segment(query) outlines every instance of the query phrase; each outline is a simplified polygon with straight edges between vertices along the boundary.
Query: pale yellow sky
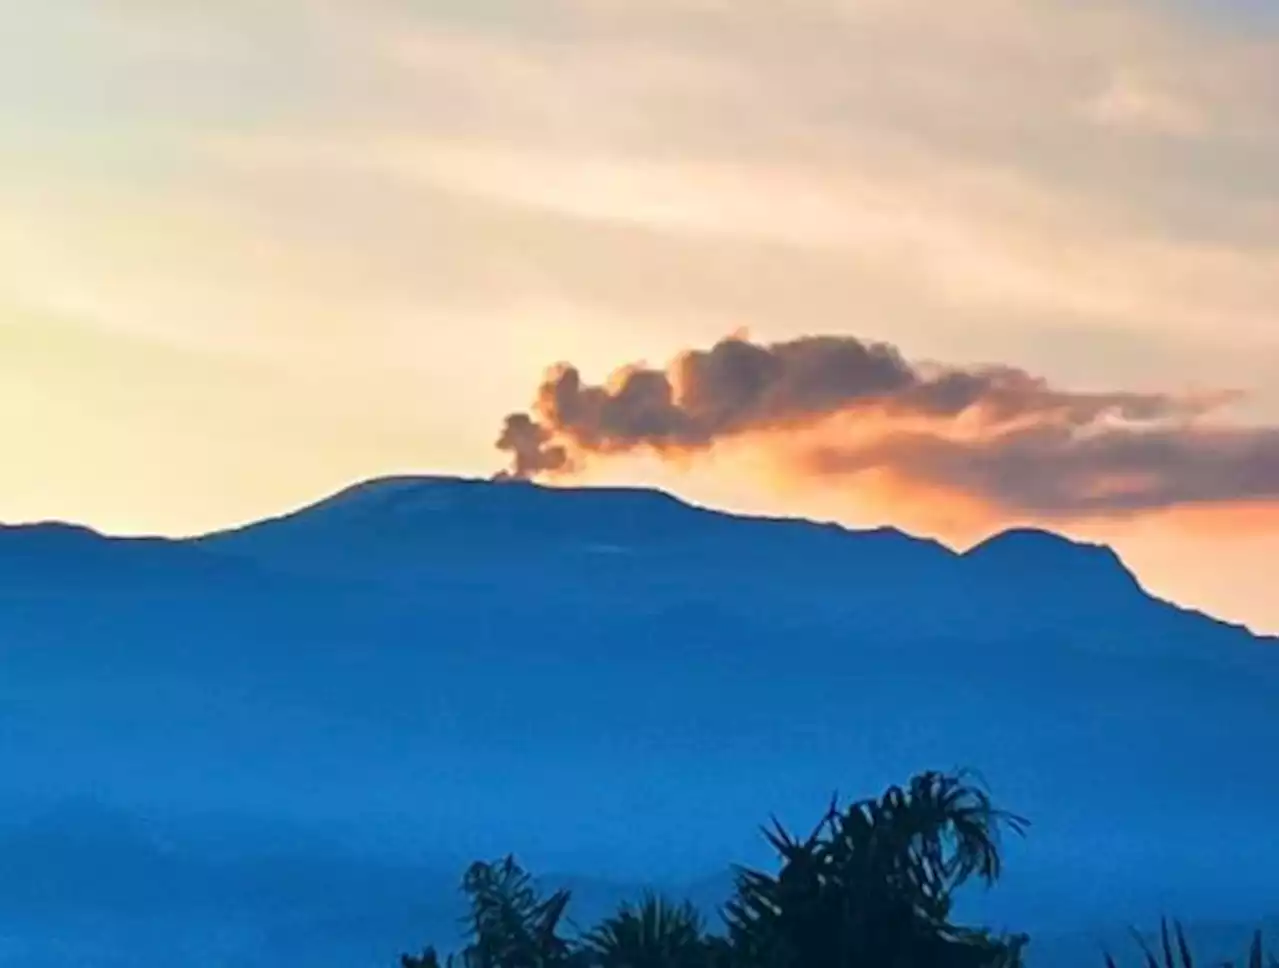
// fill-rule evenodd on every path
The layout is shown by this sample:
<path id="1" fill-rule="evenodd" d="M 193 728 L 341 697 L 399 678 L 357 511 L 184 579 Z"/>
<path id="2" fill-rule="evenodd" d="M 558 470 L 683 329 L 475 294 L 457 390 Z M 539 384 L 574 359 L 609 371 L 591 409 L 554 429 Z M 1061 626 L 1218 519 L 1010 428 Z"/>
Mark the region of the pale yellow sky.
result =
<path id="1" fill-rule="evenodd" d="M 595 380 L 627 361 L 664 362 L 744 327 L 759 340 L 828 332 L 891 341 L 912 359 L 1014 365 L 1076 390 L 1242 389 L 1234 420 L 1272 427 L 1277 423 L 1276 45 L 1275 10 L 1263 3 L 1033 2 L 658 0 L 224 2 L 0 0 L 0 213 L 0 424 L 7 451 L 0 479 L 0 521 L 64 518 L 119 532 L 192 533 L 279 512 L 362 478 L 402 471 L 487 475 L 502 463 L 492 446 L 503 414 L 525 406 L 545 366 L 569 358 Z M 1275 505 L 1051 525 L 1115 544 L 1151 590 L 1266 630 L 1278 628 Z M 667 468 L 630 460 L 593 467 L 591 480 L 655 482 L 708 504 L 942 530 L 887 498 L 784 484 L 747 454 L 726 454 Z"/>

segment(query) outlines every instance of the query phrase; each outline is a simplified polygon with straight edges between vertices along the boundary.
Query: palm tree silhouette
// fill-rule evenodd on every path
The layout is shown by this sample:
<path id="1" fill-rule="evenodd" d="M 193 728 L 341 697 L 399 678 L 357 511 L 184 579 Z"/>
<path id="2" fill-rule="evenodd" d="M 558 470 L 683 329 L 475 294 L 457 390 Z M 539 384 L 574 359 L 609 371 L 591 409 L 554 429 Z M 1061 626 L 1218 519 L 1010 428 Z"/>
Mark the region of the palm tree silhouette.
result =
<path id="1" fill-rule="evenodd" d="M 705 935 L 703 918 L 689 901 L 677 905 L 658 895 L 646 893 L 638 904 L 623 903 L 616 914 L 607 918 L 584 936 L 583 942 L 592 963 L 603 968 L 700 968 L 707 964 L 709 948 L 712 943 Z"/>
<path id="2" fill-rule="evenodd" d="M 1028 821 L 994 807 L 984 789 L 965 771 L 949 774 L 930 771 L 914 777 L 905 788 L 894 786 L 880 797 L 861 800 L 840 811 L 835 800 L 808 838 L 794 838 L 776 820 L 763 832 L 783 862 L 778 875 L 740 868 L 735 893 L 724 912 L 734 950 L 745 962 L 769 968 L 846 968 L 869 965 L 891 968 L 926 964 L 940 968 L 991 968 L 1019 965 L 1025 936 L 1005 940 L 950 924 L 952 893 L 973 876 L 990 886 L 1000 875 L 999 836 L 1001 826 L 1024 834 Z"/>
<path id="3" fill-rule="evenodd" d="M 1195 961 L 1180 923 L 1174 920 L 1172 938 L 1167 919 L 1162 917 L 1160 933 L 1160 952 L 1153 951 L 1137 930 L 1131 931 L 1143 954 L 1143 968 L 1195 968 Z M 1264 964 L 1263 932 L 1259 929 L 1252 937 L 1245 968 L 1280 968 L 1280 960 L 1274 955 L 1269 956 Z M 1119 968 L 1114 959 L 1109 953 L 1105 955 L 1105 968 Z M 1232 962 L 1225 962 L 1220 968 L 1236 968 Z M 1177 956 L 1175 959 L 1175 943 Z"/>
<path id="4" fill-rule="evenodd" d="M 469 897 L 471 910 L 466 919 L 473 940 L 462 955 L 465 968 L 559 968 L 572 962 L 571 944 L 557 933 L 570 898 L 569 890 L 560 890 L 543 899 L 530 876 L 510 855 L 498 862 L 475 862 L 463 877 L 463 890 Z"/>
<path id="5" fill-rule="evenodd" d="M 1022 835 L 1029 826 L 1024 818 L 995 808 L 978 778 L 968 771 L 919 773 L 905 785 L 839 809 L 836 798 L 807 838 L 792 837 L 775 818 L 763 833 L 783 862 L 776 875 L 739 867 L 734 894 L 722 910 L 728 935 L 710 935 L 696 909 L 647 893 L 638 904 L 626 904 L 576 941 L 559 935 L 570 895 L 565 889 L 542 898 L 530 875 L 510 856 L 499 862 L 472 864 L 462 881 L 472 909 L 466 919 L 472 940 L 460 956 L 458 968 L 922 968 L 1020 968 L 1027 935 L 1002 937 L 952 924 L 952 898 L 957 889 L 973 878 L 990 887 L 1001 873 L 1000 836 L 1003 829 Z M 1162 922 L 1159 953 L 1142 941 L 1143 968 L 1196 968 L 1181 927 Z M 1280 968 L 1273 955 L 1264 964 L 1263 935 L 1256 933 L 1244 968 Z M 434 948 L 401 957 L 402 968 L 441 968 Z M 1105 968 L 1116 968 L 1116 962 L 1106 954 Z"/>

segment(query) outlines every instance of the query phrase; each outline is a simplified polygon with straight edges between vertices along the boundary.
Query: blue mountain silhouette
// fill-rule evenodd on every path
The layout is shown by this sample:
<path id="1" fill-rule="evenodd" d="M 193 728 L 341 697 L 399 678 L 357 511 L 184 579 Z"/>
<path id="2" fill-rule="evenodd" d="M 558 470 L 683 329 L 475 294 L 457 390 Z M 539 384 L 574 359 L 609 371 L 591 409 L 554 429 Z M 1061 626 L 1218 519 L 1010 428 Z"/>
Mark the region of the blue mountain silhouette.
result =
<path id="1" fill-rule="evenodd" d="M 729 516 L 650 490 L 547 488 L 524 483 L 405 477 L 367 482 L 283 517 L 189 540 L 111 538 L 59 523 L 0 529 L 0 828 L 11 806 L 87 798 L 150 825 L 174 817 L 227 814 L 328 832 L 371 865 L 427 863 L 436 871 L 514 850 L 532 867 L 624 881 L 705 878 L 733 861 L 768 862 L 755 827 L 770 814 L 807 827 L 833 793 L 871 794 L 919 769 L 969 764 L 981 770 L 999 802 L 1033 819 L 1028 841 L 1009 845 L 1009 883 L 978 903 L 991 918 L 1032 929 L 1175 912 L 1188 919 L 1236 918 L 1274 911 L 1275 802 L 1276 641 L 1150 597 L 1111 550 L 1026 528 L 997 535 L 963 554 L 889 528 L 856 532 L 824 523 Z M 147 861 L 169 871 L 167 853 Z"/>

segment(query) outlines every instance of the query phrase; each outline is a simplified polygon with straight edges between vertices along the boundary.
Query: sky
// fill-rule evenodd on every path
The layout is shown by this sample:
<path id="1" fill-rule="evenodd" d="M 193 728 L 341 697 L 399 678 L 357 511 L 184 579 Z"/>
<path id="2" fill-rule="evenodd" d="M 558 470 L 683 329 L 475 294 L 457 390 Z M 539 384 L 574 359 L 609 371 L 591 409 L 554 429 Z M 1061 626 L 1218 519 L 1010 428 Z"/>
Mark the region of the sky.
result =
<path id="1" fill-rule="evenodd" d="M 922 0 L 546 0 L 0 1 L 0 357 L 0 521 L 73 520 L 113 533 L 193 534 L 282 512 L 367 477 L 412 472 L 485 476 L 514 468 L 509 415 L 522 415 L 527 473 L 555 482 L 652 484 L 716 507 L 900 527 L 963 547 L 1004 526 L 1031 524 L 1114 545 L 1150 591 L 1264 631 L 1277 630 L 1277 224 L 1277 35 L 1274 3 L 1209 0 L 927 3 Z"/>

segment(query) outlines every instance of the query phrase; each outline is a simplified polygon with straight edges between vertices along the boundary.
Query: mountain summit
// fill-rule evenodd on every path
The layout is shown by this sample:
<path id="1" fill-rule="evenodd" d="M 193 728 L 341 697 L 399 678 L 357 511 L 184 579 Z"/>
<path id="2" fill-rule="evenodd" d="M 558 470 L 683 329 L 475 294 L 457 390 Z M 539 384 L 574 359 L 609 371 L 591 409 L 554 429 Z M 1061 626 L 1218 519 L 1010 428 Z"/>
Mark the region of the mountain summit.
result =
<path id="1" fill-rule="evenodd" d="M 262 558 L 320 540 L 354 542 L 365 551 L 390 544 L 411 545 L 421 560 L 456 541 L 473 546 L 494 542 L 506 553 L 522 547 L 534 553 L 611 547 L 630 552 L 697 548 L 711 541 L 729 540 L 755 558 L 778 551 L 780 542 L 807 551 L 840 547 L 848 559 L 881 557 L 893 548 L 916 557 L 914 564 L 964 558 L 1004 566 L 1061 566 L 1066 563 L 1109 571 L 1126 571 L 1110 549 L 1080 543 L 1046 530 L 1016 529 L 998 533 L 961 556 L 933 540 L 914 537 L 891 527 L 857 530 L 795 518 L 773 518 L 732 514 L 695 506 L 659 490 L 624 487 L 548 487 L 520 480 L 497 481 L 429 476 L 398 476 L 365 481 L 294 512 L 226 532 L 217 532 L 195 540 L 203 546 Z"/>
<path id="2" fill-rule="evenodd" d="M 864 629 L 889 637 L 970 634 L 998 637 L 1050 634 L 1122 650 L 1137 647 L 1130 622 L 1144 623 L 1163 638 L 1180 638 L 1183 625 L 1191 620 L 1199 638 L 1213 637 L 1229 628 L 1148 596 L 1112 550 L 1032 528 L 1000 532 L 962 554 L 891 528 L 856 530 L 806 520 L 741 516 L 693 506 L 663 492 L 648 489 L 547 487 L 525 482 L 429 477 L 393 477 L 364 482 L 290 514 L 195 540 L 196 546 L 283 573 L 359 579 L 385 585 L 456 582 L 468 576 L 521 573 L 507 593 L 541 585 L 548 594 L 575 593 L 570 577 L 585 571 L 586 588 L 612 582 L 623 593 L 643 597 L 646 588 L 685 602 L 715 598 L 719 607 L 750 611 L 769 601 L 785 600 L 793 618 L 856 619 Z"/>

